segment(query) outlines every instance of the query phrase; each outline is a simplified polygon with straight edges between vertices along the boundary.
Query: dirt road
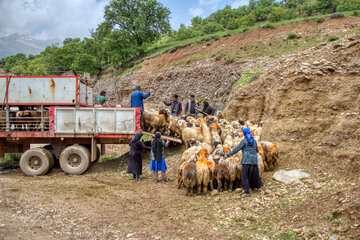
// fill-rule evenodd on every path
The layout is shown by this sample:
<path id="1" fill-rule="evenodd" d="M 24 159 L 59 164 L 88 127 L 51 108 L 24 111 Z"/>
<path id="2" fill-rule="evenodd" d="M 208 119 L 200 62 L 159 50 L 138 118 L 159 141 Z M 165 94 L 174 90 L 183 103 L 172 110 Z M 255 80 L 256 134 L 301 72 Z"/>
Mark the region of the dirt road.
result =
<path id="1" fill-rule="evenodd" d="M 27 177 L 19 172 L 0 175 L 0 239 L 299 239 L 303 237 L 309 239 L 326 239 L 335 234 L 350 239 L 360 236 L 358 224 L 360 205 L 359 198 L 359 179 L 352 183 L 336 180 L 325 173 L 314 177 L 299 185 L 290 187 L 271 180 L 272 172 L 266 172 L 263 180 L 264 186 L 260 191 L 252 193 L 250 198 L 242 198 L 236 192 L 223 192 L 216 196 L 204 195 L 193 197 L 185 197 L 185 189 L 177 189 L 176 172 L 181 152 L 178 146 L 167 150 L 168 175 L 172 181 L 167 183 L 155 183 L 148 169 L 149 161 L 145 154 L 143 181 L 134 181 L 126 174 L 127 154 L 106 163 L 96 163 L 84 175 L 78 176 L 67 175 L 57 168 L 45 176 L 37 177 Z M 321 182 L 323 188 L 315 190 L 312 184 L 315 180 Z M 339 210 L 338 215 L 331 215 L 334 210 Z M 316 172 L 306 169 L 311 175 Z"/>

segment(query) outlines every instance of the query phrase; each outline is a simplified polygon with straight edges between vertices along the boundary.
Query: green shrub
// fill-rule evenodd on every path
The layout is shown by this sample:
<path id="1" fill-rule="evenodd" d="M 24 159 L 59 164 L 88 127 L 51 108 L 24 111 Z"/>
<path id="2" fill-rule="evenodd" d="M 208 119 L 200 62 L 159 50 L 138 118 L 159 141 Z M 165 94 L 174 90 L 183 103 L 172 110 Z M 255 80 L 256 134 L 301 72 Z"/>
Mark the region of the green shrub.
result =
<path id="1" fill-rule="evenodd" d="M 271 23 L 268 23 L 263 26 L 261 27 L 264 29 L 274 29 L 277 27 L 275 25 Z"/>
<path id="2" fill-rule="evenodd" d="M 340 38 L 337 36 L 330 36 L 328 40 L 331 42 L 334 41 L 336 41 Z"/>
<path id="3" fill-rule="evenodd" d="M 340 13 L 338 14 L 333 14 L 329 17 L 333 19 L 343 18 L 344 16 L 345 15 Z"/>
<path id="4" fill-rule="evenodd" d="M 295 39 L 300 39 L 301 37 L 301 36 L 295 33 L 290 33 L 287 38 L 288 39 L 290 40 Z"/>
<path id="5" fill-rule="evenodd" d="M 323 18 L 319 18 L 318 20 L 317 18 L 317 23 L 322 23 L 326 20 Z"/>

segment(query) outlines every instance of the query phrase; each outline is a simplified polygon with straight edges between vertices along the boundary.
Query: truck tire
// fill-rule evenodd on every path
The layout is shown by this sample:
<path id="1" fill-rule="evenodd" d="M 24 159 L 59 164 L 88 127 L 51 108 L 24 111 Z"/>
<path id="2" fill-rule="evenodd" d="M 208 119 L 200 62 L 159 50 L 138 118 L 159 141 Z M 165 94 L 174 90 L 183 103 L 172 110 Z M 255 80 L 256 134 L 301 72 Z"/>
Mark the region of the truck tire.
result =
<path id="1" fill-rule="evenodd" d="M 48 172 L 50 172 L 54 165 L 55 161 L 55 159 L 53 153 L 48 149 L 44 147 L 43 149 L 47 154 L 50 162 L 50 166 L 49 167 Z"/>
<path id="2" fill-rule="evenodd" d="M 100 158 L 101 157 L 100 153 L 100 149 L 97 145 L 96 147 L 97 149 L 97 153 L 95 158 L 93 162 L 97 162 Z M 91 145 L 89 144 L 85 144 L 87 145 L 81 145 L 84 146 L 88 149 L 90 153 L 90 158 L 91 156 Z"/>
<path id="3" fill-rule="evenodd" d="M 59 167 L 59 162 L 58 158 L 55 157 L 54 151 L 52 145 L 48 144 L 50 145 L 45 145 L 43 148 L 51 153 L 52 158 L 53 156 L 54 164 L 53 163 L 52 168 L 55 167 Z"/>
<path id="4" fill-rule="evenodd" d="M 73 145 L 66 148 L 61 152 L 59 160 L 61 169 L 66 173 L 79 175 L 86 171 L 90 165 L 90 153 L 88 149 L 84 146 L 78 145 Z"/>
<path id="5" fill-rule="evenodd" d="M 51 164 L 49 156 L 47 152 L 42 148 L 33 148 L 24 152 L 21 157 L 19 163 L 21 171 L 25 174 L 29 176 L 36 176 L 43 175 L 47 173 L 49 169 Z"/>

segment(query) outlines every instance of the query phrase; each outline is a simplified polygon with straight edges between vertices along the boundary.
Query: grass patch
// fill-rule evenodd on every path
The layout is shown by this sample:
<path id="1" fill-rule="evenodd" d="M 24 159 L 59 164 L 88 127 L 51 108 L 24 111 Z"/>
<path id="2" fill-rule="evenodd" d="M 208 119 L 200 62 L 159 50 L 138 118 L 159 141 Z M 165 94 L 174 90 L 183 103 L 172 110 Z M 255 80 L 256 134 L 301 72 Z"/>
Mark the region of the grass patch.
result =
<path id="1" fill-rule="evenodd" d="M 299 35 L 294 33 L 290 33 L 287 38 L 287 39 L 291 39 L 289 40 L 294 39 L 299 39 L 302 37 Z"/>
<path id="2" fill-rule="evenodd" d="M 106 156 L 99 159 L 98 162 L 102 163 L 110 161 L 115 159 L 115 155 L 110 155 L 112 156 Z"/>
<path id="3" fill-rule="evenodd" d="M 181 61 L 176 62 L 169 67 L 171 67 L 179 65 L 186 63 L 188 64 L 189 63 L 193 61 L 200 60 L 206 57 L 203 55 L 194 55 L 189 57 L 179 60 Z"/>
<path id="4" fill-rule="evenodd" d="M 330 36 L 328 40 L 331 42 L 334 41 L 336 41 L 340 38 L 337 36 Z"/>
<path id="5" fill-rule="evenodd" d="M 113 77 L 116 76 L 122 76 L 129 73 L 141 68 L 144 65 L 140 64 L 138 64 L 134 66 L 123 71 L 113 73 L 111 76 Z"/>
<path id="6" fill-rule="evenodd" d="M 4 158 L 0 158 L 0 166 L 6 168 L 10 168 L 19 166 L 19 161 L 22 154 L 23 153 L 5 153 L 5 154 Z"/>
<path id="7" fill-rule="evenodd" d="M 301 240 L 302 238 L 300 237 L 295 233 L 291 231 L 290 232 L 284 233 L 280 235 L 280 236 L 275 239 L 279 240 Z"/>
<path id="8" fill-rule="evenodd" d="M 243 73 L 242 71 L 242 76 L 238 81 L 238 82 L 234 84 L 233 89 L 233 90 L 245 85 L 249 84 L 252 78 L 258 76 L 262 75 L 264 73 L 262 72 L 256 72 L 244 71 Z"/>
<path id="9" fill-rule="evenodd" d="M 151 136 L 147 135 L 143 134 L 140 140 L 144 142 L 150 141 L 154 138 Z"/>

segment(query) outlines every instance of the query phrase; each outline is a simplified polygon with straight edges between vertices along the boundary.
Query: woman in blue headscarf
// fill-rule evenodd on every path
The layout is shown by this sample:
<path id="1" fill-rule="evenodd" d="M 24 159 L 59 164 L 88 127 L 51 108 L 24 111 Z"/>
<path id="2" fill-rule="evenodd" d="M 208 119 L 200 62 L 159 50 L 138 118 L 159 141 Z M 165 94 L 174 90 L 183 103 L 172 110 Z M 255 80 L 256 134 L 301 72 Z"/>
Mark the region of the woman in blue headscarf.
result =
<path id="1" fill-rule="evenodd" d="M 141 137 L 141 133 L 136 133 L 134 138 L 133 138 L 129 144 L 130 146 L 130 150 L 129 154 L 130 156 L 128 164 L 128 168 L 127 173 L 132 174 L 133 174 L 133 178 L 136 180 L 142 180 L 138 177 L 142 174 L 142 149 L 144 149 L 150 151 L 151 147 L 146 147 L 142 141 L 140 141 Z"/>
<path id="2" fill-rule="evenodd" d="M 237 147 L 235 147 L 229 154 L 225 155 L 225 159 L 232 156 L 241 150 L 242 152 L 242 160 L 241 162 L 242 166 L 241 179 L 244 191 L 241 196 L 250 196 L 250 188 L 261 188 L 261 181 L 259 173 L 258 164 L 257 154 L 259 151 L 256 140 L 254 138 L 252 132 L 250 128 L 245 128 L 241 131 L 243 131 L 244 138 Z"/>

